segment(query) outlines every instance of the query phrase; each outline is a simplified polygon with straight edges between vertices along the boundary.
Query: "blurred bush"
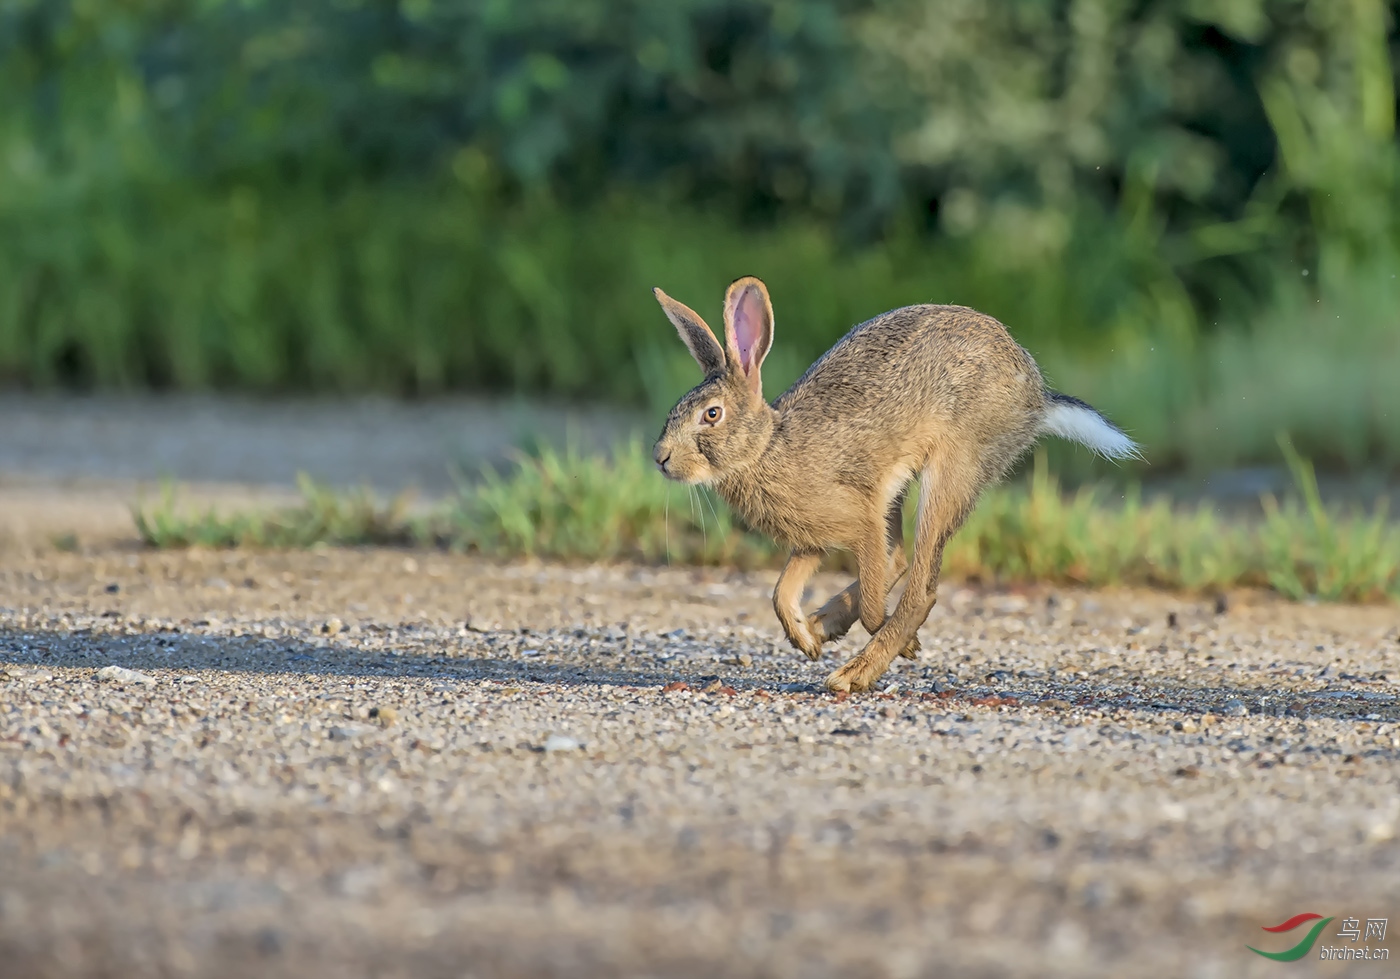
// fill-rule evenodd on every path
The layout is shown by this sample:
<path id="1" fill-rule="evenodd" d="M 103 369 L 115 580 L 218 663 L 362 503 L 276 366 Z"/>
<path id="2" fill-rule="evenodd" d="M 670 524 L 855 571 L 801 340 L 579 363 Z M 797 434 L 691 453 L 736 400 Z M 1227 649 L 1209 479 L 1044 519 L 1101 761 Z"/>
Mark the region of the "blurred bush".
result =
<path id="1" fill-rule="evenodd" d="M 903 302 L 960 301 L 998 315 L 1051 367 L 1053 380 L 1118 412 L 1166 460 L 1206 463 L 1268 453 L 1288 411 L 1236 417 L 1232 385 L 1272 372 L 1325 408 L 1297 414 L 1350 425 L 1343 450 L 1325 421 L 1299 447 L 1322 460 L 1398 459 L 1388 401 L 1374 389 L 1378 357 L 1394 354 L 1393 271 L 1400 263 L 1400 167 L 1395 138 L 1397 3 L 1380 0 L 1055 0 L 670 0 L 461 0 L 303 0 L 295 5 L 231 0 L 4 0 L 0 11 L 0 377 L 24 384 L 428 393 L 450 389 L 521 390 L 663 402 L 692 377 L 648 294 L 657 283 L 711 316 L 729 279 L 755 272 L 773 286 L 781 333 L 769 385 L 787 380 L 854 322 Z M 1336 324 L 1326 352 L 1310 322 Z"/>

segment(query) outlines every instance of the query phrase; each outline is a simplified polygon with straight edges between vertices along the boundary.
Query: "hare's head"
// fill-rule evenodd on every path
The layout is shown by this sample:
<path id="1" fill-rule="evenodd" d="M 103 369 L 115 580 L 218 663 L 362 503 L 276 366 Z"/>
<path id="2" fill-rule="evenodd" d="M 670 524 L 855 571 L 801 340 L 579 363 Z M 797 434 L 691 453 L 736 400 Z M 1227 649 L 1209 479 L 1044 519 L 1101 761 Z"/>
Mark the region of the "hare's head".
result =
<path id="1" fill-rule="evenodd" d="M 759 457 L 772 435 L 775 414 L 762 395 L 760 367 L 771 345 L 773 330 L 772 306 L 765 285 L 755 277 L 737 279 L 727 290 L 724 311 L 726 341 L 723 348 L 699 314 L 656 289 L 654 294 L 706 376 L 703 382 L 683 396 L 672 409 L 653 451 L 658 466 L 668 478 L 692 484 L 710 483 L 747 466 Z"/>

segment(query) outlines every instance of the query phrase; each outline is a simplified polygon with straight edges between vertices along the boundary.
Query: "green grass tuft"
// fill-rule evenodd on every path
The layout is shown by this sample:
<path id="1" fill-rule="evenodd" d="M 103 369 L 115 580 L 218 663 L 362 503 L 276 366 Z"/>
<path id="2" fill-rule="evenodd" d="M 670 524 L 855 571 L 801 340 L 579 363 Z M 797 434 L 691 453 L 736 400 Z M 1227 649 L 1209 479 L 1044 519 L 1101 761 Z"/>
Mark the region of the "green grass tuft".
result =
<path id="1" fill-rule="evenodd" d="M 302 474 L 297 481 L 303 498 L 299 505 L 267 511 L 252 511 L 223 515 L 212 508 L 194 515 L 180 509 L 174 486 L 166 483 L 156 504 L 139 503 L 131 509 L 139 535 L 147 545 L 160 548 L 205 547 L 305 548 L 320 544 L 335 546 L 378 545 L 414 545 L 424 538 L 422 528 L 406 515 L 406 500 L 401 497 L 382 505 L 368 490 L 340 493 L 319 485 Z"/>
<path id="2" fill-rule="evenodd" d="M 1144 501 L 1136 489 L 1111 502 L 1109 492 L 1095 486 L 1064 494 L 1039 453 L 1028 482 L 990 489 L 945 553 L 944 579 L 1007 583 L 1046 582 L 1092 586 L 1139 585 L 1195 591 L 1236 587 L 1265 587 L 1293 599 L 1365 602 L 1400 598 L 1400 526 L 1390 520 L 1383 503 L 1373 513 L 1335 511 L 1322 504 L 1311 465 L 1280 439 L 1299 491 L 1299 499 L 1264 499 L 1264 519 L 1222 519 L 1207 505 L 1181 510 L 1165 500 Z M 342 495 L 302 480 L 303 504 L 269 512 L 184 514 L 169 486 L 156 503 L 133 510 L 142 540 L 155 547 L 307 547 L 315 544 L 435 546 L 504 557 L 530 556 L 578 561 L 636 561 L 756 567 L 779 565 L 784 555 L 771 541 L 745 531 L 709 491 L 670 484 L 656 474 L 644 446 L 634 442 L 608 457 L 542 448 L 506 473 L 488 471 L 479 483 L 464 484 L 455 498 L 423 516 L 409 516 L 401 499 L 382 505 L 367 492 Z M 834 555 L 833 565 L 851 569 L 849 555 Z"/>

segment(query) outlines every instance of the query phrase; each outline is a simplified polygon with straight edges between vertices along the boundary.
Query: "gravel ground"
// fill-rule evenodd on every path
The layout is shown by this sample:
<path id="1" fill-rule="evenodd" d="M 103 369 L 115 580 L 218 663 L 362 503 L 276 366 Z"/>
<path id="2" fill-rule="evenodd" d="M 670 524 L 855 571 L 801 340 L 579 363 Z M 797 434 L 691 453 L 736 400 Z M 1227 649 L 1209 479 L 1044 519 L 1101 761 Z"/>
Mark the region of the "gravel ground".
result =
<path id="1" fill-rule="evenodd" d="M 1145 593 L 999 592 L 950 587 L 922 632 L 923 659 L 897 666 L 884 693 L 837 698 L 817 689 L 835 659 L 813 664 L 779 644 L 764 573 L 504 564 L 426 552 L 152 553 L 115 536 L 72 554 L 37 539 L 0 545 L 0 975 L 61 977 L 766 977 L 1395 975 L 1397 962 L 1318 962 L 1319 949 L 1347 944 L 1330 924 L 1308 959 L 1282 966 L 1245 948 L 1285 949 L 1303 934 L 1260 931 L 1299 912 L 1400 920 L 1400 633 L 1394 608 L 1302 607 L 1243 593 L 1222 602 Z"/>

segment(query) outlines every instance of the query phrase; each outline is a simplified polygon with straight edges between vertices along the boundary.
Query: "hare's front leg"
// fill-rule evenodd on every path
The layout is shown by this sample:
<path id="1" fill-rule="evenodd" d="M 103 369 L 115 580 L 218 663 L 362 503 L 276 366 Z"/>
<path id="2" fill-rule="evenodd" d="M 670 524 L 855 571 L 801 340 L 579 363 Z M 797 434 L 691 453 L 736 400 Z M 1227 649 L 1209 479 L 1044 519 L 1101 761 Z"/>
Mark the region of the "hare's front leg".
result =
<path id="1" fill-rule="evenodd" d="M 790 555 L 778 578 L 773 595 L 773 606 L 785 634 L 791 644 L 814 660 L 821 657 L 821 640 L 812 630 L 800 604 L 804 588 L 819 565 L 821 557 L 819 552 L 795 549 Z"/>

